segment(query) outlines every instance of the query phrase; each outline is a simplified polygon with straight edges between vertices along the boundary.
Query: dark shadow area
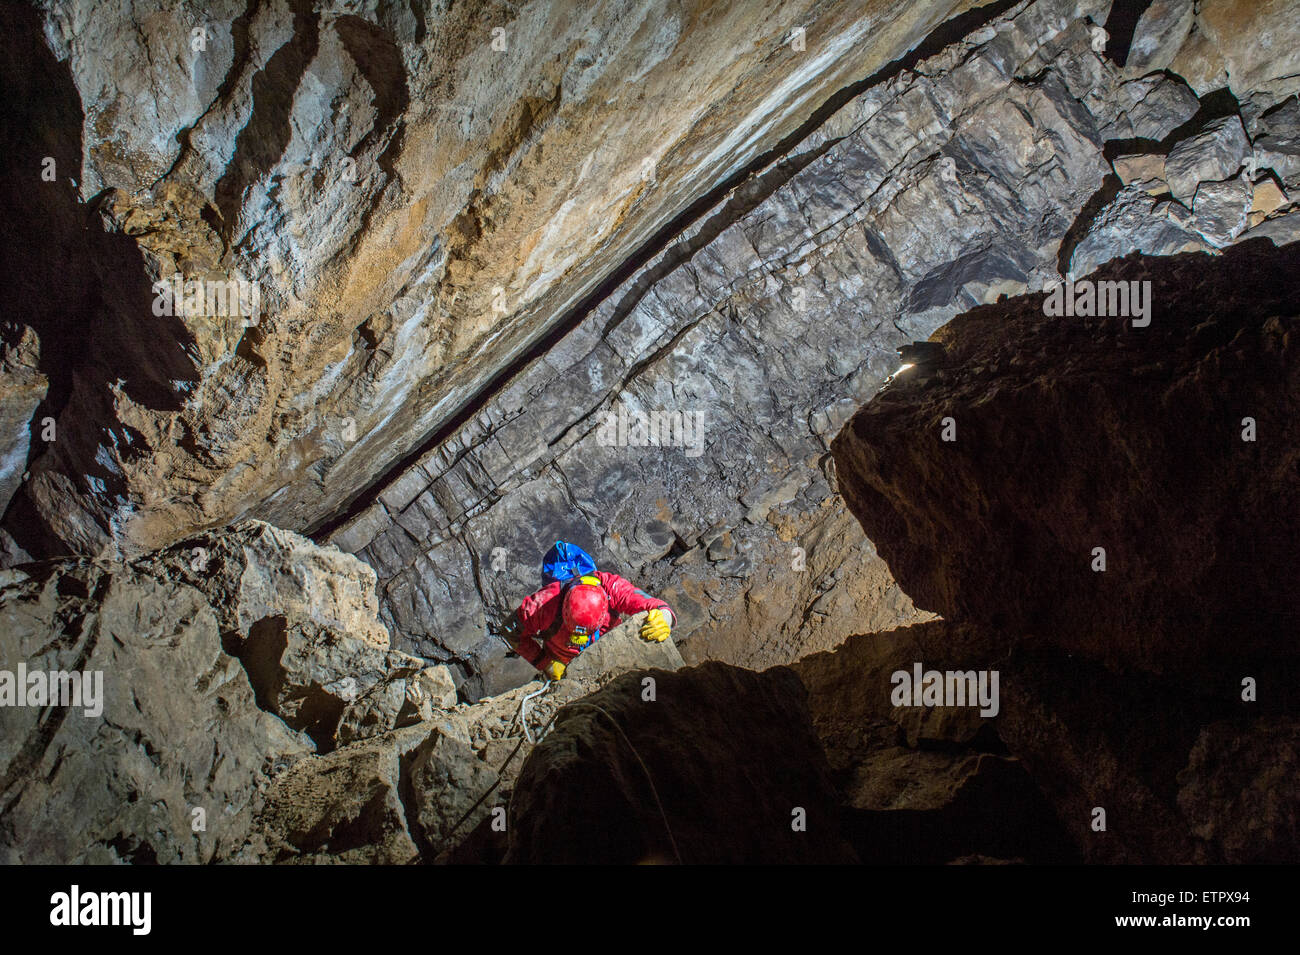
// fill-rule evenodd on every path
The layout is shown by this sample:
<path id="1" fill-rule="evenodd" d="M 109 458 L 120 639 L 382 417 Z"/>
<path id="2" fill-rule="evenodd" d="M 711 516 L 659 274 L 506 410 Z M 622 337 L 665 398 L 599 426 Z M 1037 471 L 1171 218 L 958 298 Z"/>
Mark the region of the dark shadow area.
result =
<path id="1" fill-rule="evenodd" d="M 292 134 L 290 119 L 296 90 L 303 75 L 318 49 L 320 17 L 309 0 L 293 0 L 293 37 L 276 51 L 252 80 L 253 109 L 247 123 L 237 137 L 234 155 L 214 191 L 215 203 L 222 217 L 222 234 L 228 246 L 234 236 L 244 193 L 248 187 L 269 171 L 283 154 Z"/>
<path id="2" fill-rule="evenodd" d="M 147 453 L 139 434 L 117 424 L 111 438 L 100 429 L 114 421 L 109 384 L 119 383 L 128 398 L 154 410 L 175 411 L 181 406 L 173 383 L 197 380 L 186 349 L 193 341 L 179 319 L 153 315 L 154 293 L 139 249 L 129 236 L 105 232 L 97 211 L 103 196 L 83 205 L 77 187 L 82 174 L 84 112 L 67 63 L 58 62 L 45 43 L 39 14 L 27 4 L 5 4 L 0 10 L 0 82 L 6 93 L 0 137 L 0 205 L 7 211 L 8 225 L 0 234 L 0 315 L 31 326 L 40 338 L 40 369 L 50 381 L 49 392 L 33 417 L 38 422 L 49 416 L 58 422 L 56 443 L 46 446 L 35 427 L 28 465 L 46 453 L 57 455 L 57 467 L 77 486 L 97 478 L 109 496 L 126 493 L 116 473 L 95 461 L 99 445 L 108 439 L 129 452 Z M 23 548 L 39 558 L 66 551 L 21 489 L 5 515 L 4 525 Z"/>
<path id="3" fill-rule="evenodd" d="M 1151 4 L 1152 0 L 1114 0 L 1108 17 L 1104 25 L 1109 37 L 1105 52 L 1107 57 L 1118 66 L 1123 67 L 1126 63 L 1137 24 L 1143 14 Z"/>
<path id="4" fill-rule="evenodd" d="M 1106 175 L 1100 187 L 1087 201 L 1063 236 L 1057 258 L 1057 272 L 1063 276 L 1067 274 L 1071 259 L 1080 242 L 1087 236 L 1094 222 L 1103 209 L 1113 201 L 1123 187 L 1123 181 L 1112 172 Z"/>
<path id="5" fill-rule="evenodd" d="M 841 829 L 864 865 L 946 864 L 962 860 L 1012 862 L 1031 864 L 1078 864 L 1083 860 L 1049 805 L 1019 761 L 985 757 L 981 767 L 949 804 L 935 810 L 863 810 L 846 807 L 841 818 Z"/>

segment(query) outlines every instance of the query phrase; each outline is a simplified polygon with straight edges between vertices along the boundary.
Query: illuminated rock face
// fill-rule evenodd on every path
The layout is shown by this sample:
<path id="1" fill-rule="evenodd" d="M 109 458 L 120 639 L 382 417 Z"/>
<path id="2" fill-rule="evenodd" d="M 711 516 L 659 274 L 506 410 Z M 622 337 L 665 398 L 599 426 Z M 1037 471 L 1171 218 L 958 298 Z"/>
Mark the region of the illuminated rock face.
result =
<path id="1" fill-rule="evenodd" d="M 1260 711 L 1258 739 L 1231 726 L 1242 679 L 1294 671 L 1294 656 L 1269 622 L 1296 612 L 1282 569 L 1294 566 L 1294 459 L 1267 461 L 1268 447 L 1295 447 L 1294 408 L 1272 399 L 1295 384 L 1291 243 L 1300 238 L 1299 8 L 1282 0 L 1156 0 L 1128 36 L 1106 0 L 720 4 L 598 4 L 246 3 L 91 5 L 46 1 L 0 8 L 0 72 L 8 94 L 0 201 L 20 228 L 0 231 L 4 341 L 0 362 L 0 568 L 0 606 L 40 605 L 16 632 L 38 649 L 68 609 L 117 615 L 122 601 L 194 611 L 168 631 L 185 659 L 227 682 L 148 719 L 175 722 L 228 706 L 223 739 L 242 753 L 209 794 L 274 788 L 263 826 L 185 848 L 104 837 L 94 856 L 405 860 L 446 852 L 462 795 L 497 771 L 531 670 L 487 633 L 488 620 L 536 587 L 540 554 L 565 538 L 674 605 L 682 658 L 759 669 L 814 656 L 803 678 L 859 855 L 880 860 L 899 809 L 937 832 L 1016 804 L 1042 838 L 1001 843 L 935 837 L 930 856 L 1161 860 L 1161 845 L 1188 847 L 1177 859 L 1286 859 L 1289 806 L 1260 754 L 1294 737 L 1286 707 Z M 932 651 L 902 660 L 916 636 L 967 642 L 976 656 L 1009 651 L 995 733 L 946 714 L 893 719 L 844 684 L 853 667 L 944 665 Z M 1095 784 L 1112 806 L 1148 820 L 1143 843 L 1085 843 L 1074 829 L 1091 811 L 1077 768 L 1092 759 L 1117 768 Z M 1170 713 L 1181 691 L 1197 696 L 1186 728 L 1149 718 L 1168 759 L 1126 749 L 1125 720 L 1147 718 L 1126 676 L 1140 672 Z M 1098 317 L 1097 279 L 1139 283 L 1133 315 Z M 1220 809 L 1231 792 L 1275 822 L 1258 845 Z M 203 770 L 208 752 L 184 737 L 176 765 L 154 766 L 162 787 Z M 12 770 L 30 820 L 44 812 L 36 762 Z M 871 725 L 853 740 L 835 715 L 842 707 Z M 1092 690 L 1118 715 L 1112 723 L 1089 718 Z M 115 605 L 96 590 L 105 574 L 128 589 Z M 263 772 L 263 760 L 297 765 L 285 778 Z M 96 770 L 127 780 L 110 751 Z M 1080 660 L 1076 682 L 1053 676 Z"/>
<path id="2" fill-rule="evenodd" d="M 3 177 L 17 211 L 49 228 L 10 248 L 20 276 L 5 289 L 40 336 L 58 441 L 40 443 L 5 524 L 16 550 L 141 553 L 249 515 L 333 541 L 375 567 L 382 617 L 398 649 L 452 664 L 471 694 L 500 691 L 528 675 L 483 634 L 487 616 L 533 586 L 536 556 L 556 538 L 572 538 L 675 603 L 697 640 L 686 656 L 764 666 L 835 645 L 848 634 L 922 619 L 838 501 L 827 442 L 897 366 L 896 350 L 972 306 L 1088 271 L 1118 255 L 1213 248 L 1254 236 L 1293 237 L 1295 109 L 1285 55 L 1237 51 L 1216 4 L 1185 37 L 1180 10 L 1150 8 L 1121 67 L 1098 40 L 1110 6 L 1100 0 L 1049 0 L 981 6 L 944 2 L 660 13 L 528 3 L 498 23 L 489 13 L 384 5 L 347 12 L 318 4 L 206 5 L 202 17 L 138 7 L 149 29 L 125 30 L 116 7 L 84 13 L 58 3 L 5 12 L 8 31 L 30 55 L 4 67 L 34 121 L 8 154 L 54 180 Z M 1252 63 L 1224 92 L 1139 67 L 1144 55 Z"/>
<path id="3" fill-rule="evenodd" d="M 605 563 L 663 593 L 687 621 L 686 657 L 767 666 L 837 645 L 846 635 L 923 620 L 840 505 L 827 445 L 849 415 L 898 368 L 897 347 L 925 337 L 964 309 L 1090 271 L 1134 250 L 1163 255 L 1269 234 L 1284 242 L 1291 206 L 1278 206 L 1243 234 L 1246 169 L 1231 168 L 1227 183 L 1201 182 L 1198 162 L 1187 165 L 1188 206 L 1170 200 L 1164 155 L 1198 156 L 1230 122 L 1209 111 L 1176 75 L 1132 76 L 1095 52 L 1093 28 L 1105 10 L 1071 3 L 1038 3 L 1010 11 L 855 98 L 772 167 L 701 215 L 677 243 L 606 295 L 585 320 L 478 409 L 477 414 L 403 468 L 385 475 L 329 537 L 375 566 L 396 646 L 465 665 L 474 686 L 495 693 L 528 672 L 500 660 L 501 649 L 483 637 L 484 612 L 535 586 L 536 558 L 555 538 L 578 540 Z M 683 416 L 664 447 L 643 447 L 634 426 L 669 411 Z M 1250 134 L 1286 141 L 1292 98 L 1254 122 Z M 1139 180 L 1129 189 L 1117 189 L 1113 168 Z"/>
<path id="4" fill-rule="evenodd" d="M 33 122 L 6 145 L 6 198 L 45 226 L 43 238 L 5 240 L 16 278 L 7 304 L 41 313 L 33 324 L 64 364 L 59 399 L 64 437 L 36 468 L 28 492 L 39 516 L 66 548 L 139 552 L 248 514 L 300 531 L 330 520 L 350 497 L 421 442 L 677 215 L 799 127 L 836 91 L 873 73 L 969 4 L 966 0 L 855 3 L 640 4 L 611 6 L 537 0 L 493 10 L 479 4 L 270 2 L 261 3 L 9 6 L 2 25 L 14 52 L 4 84 Z M 194 293 L 198 282 L 244 290 L 245 311 Z M 183 303 L 160 300 L 159 281 L 182 289 Z"/>

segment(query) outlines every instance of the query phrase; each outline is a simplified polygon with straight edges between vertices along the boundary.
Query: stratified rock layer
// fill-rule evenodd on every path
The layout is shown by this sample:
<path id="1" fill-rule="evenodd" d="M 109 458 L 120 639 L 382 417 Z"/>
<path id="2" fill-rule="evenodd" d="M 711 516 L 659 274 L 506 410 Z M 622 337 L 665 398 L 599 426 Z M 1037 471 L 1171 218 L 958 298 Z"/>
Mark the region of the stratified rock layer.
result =
<path id="1" fill-rule="evenodd" d="M 68 434 L 33 471 L 30 501 L 57 538 L 78 550 L 138 553 L 251 513 L 301 531 L 329 518 L 383 468 L 402 458 L 683 211 L 808 121 L 830 96 L 904 53 L 970 0 L 714 3 L 604 5 L 540 0 L 506 5 L 276 1 L 256 2 L 92 4 L 47 0 L 6 6 L 0 25 L 14 54 L 0 63 L 23 120 L 47 130 L 5 142 L 7 196 L 23 221 L 49 221 L 50 236 L 4 247 L 21 278 L 5 294 L 38 310 L 37 330 L 84 368 L 61 381 L 60 425 Z M 258 290 L 246 308 L 226 309 L 184 286 L 178 301 L 166 298 L 174 280 Z"/>
<path id="2" fill-rule="evenodd" d="M 1038 0 L 968 24 L 965 36 L 946 35 L 845 104 L 788 152 L 700 215 L 672 246 L 613 288 L 575 328 L 483 405 L 475 417 L 384 480 L 328 538 L 376 567 L 386 623 L 398 648 L 461 665 L 467 695 L 500 692 L 527 673 L 500 660 L 501 648 L 484 637 L 485 618 L 536 585 L 537 556 L 557 538 L 578 541 L 601 562 L 666 597 L 681 614 L 686 657 L 762 667 L 835 646 L 849 634 L 924 620 L 841 505 L 827 442 L 899 366 L 896 348 L 926 336 L 964 309 L 1088 272 L 1135 249 L 1151 254 L 1214 249 L 1258 234 L 1284 243 L 1300 221 L 1272 177 L 1289 168 L 1295 81 L 1279 80 L 1256 96 L 1243 85 L 1241 109 L 1228 93 L 1201 100 L 1177 74 L 1134 74 L 1097 49 L 1094 27 L 1107 19 L 1107 3 Z M 684 424 L 664 446 L 644 446 L 635 429 L 654 414 Z M 1251 210 L 1265 183 L 1278 190 L 1267 212 Z M 1171 196 L 1165 159 L 1175 152 L 1180 197 Z M 1216 129 L 1233 131 L 1227 149 L 1217 150 Z M 1276 144 L 1268 159 L 1247 136 Z"/>

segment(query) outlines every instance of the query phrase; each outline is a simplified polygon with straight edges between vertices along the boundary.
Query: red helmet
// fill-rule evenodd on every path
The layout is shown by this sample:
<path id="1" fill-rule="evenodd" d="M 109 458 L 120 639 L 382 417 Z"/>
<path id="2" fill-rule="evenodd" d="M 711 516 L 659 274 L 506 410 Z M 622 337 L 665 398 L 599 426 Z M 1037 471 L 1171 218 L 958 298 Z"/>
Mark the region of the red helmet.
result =
<path id="1" fill-rule="evenodd" d="M 563 608 L 563 622 L 569 632 L 579 631 L 591 634 L 604 627 L 609 619 L 608 608 L 608 599 L 602 587 L 598 585 L 581 583 L 570 588 L 565 597 Z"/>

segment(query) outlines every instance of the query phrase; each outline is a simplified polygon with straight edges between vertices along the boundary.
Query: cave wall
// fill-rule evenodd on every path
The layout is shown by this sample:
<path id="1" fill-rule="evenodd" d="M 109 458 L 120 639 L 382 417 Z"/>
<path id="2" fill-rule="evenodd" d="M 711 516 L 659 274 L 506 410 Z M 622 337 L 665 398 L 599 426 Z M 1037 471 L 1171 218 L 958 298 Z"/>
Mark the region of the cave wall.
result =
<path id="1" fill-rule="evenodd" d="M 687 657 L 766 666 L 834 645 L 850 634 L 924 619 L 841 509 L 827 443 L 856 406 L 870 397 L 899 365 L 896 348 L 927 335 L 966 308 L 1044 285 L 1136 248 L 1154 254 L 1221 247 L 1261 233 L 1282 241 L 1296 221 L 1286 202 L 1255 216 L 1244 171 L 1246 134 L 1215 164 L 1222 138 L 1201 135 L 1237 97 L 1222 93 L 1203 104 L 1179 77 L 1117 65 L 1095 46 L 1110 5 L 1039 0 L 987 18 L 856 96 L 781 158 L 723 198 L 485 405 L 476 417 L 390 479 L 328 538 L 376 566 L 394 639 L 426 655 L 457 660 L 492 690 L 523 676 L 484 635 L 485 615 L 536 585 L 536 559 L 556 537 L 580 541 L 604 563 L 659 589 L 684 615 Z M 1130 154 L 1160 160 L 1186 142 L 1188 176 L 1209 176 L 1221 165 L 1237 185 L 1239 228 L 1221 232 L 1224 208 L 1171 201 L 1163 177 L 1124 186 L 1115 171 Z M 622 408 L 699 414 L 704 424 L 699 450 L 607 446 L 600 429 Z M 1287 129 L 1288 100 L 1242 89 L 1246 124 L 1261 143 Z M 1279 175 L 1294 176 L 1280 148 L 1270 155 Z M 1141 20 L 1138 39 L 1155 28 Z"/>
<path id="2" fill-rule="evenodd" d="M 833 761 L 848 767 L 847 794 L 909 772 L 921 778 L 921 794 L 942 791 L 943 772 L 918 770 L 925 753 L 906 753 L 902 773 L 852 716 L 886 709 L 888 670 L 875 662 L 908 638 L 916 660 L 938 667 L 998 671 L 1001 702 L 990 729 L 1029 775 L 1083 861 L 1113 864 L 1294 863 L 1300 844 L 1300 803 L 1287 779 L 1300 757 L 1300 660 L 1293 636 L 1300 609 L 1292 572 L 1300 558 L 1300 435 L 1296 434 L 1300 247 L 1256 239 L 1213 256 L 1193 252 L 1165 258 L 1130 255 L 1093 273 L 1096 281 L 1152 283 L 1150 325 L 1124 315 L 1045 315 L 1043 292 L 975 308 L 938 332 L 931 352 L 859 411 L 832 443 L 845 500 L 916 604 L 944 615 L 928 634 L 870 634 L 800 664 Z M 969 710 L 945 720 L 935 711 L 921 711 L 940 739 L 969 745 Z"/>
<path id="3" fill-rule="evenodd" d="M 29 249 L 16 242 L 14 272 L 50 272 L 45 246 L 82 246 L 46 283 L 74 286 L 73 310 L 43 309 L 38 333 L 62 339 L 65 381 L 57 383 L 61 439 L 46 448 L 27 485 L 26 533 L 50 552 L 140 552 L 250 514 L 296 530 L 325 522 L 382 468 L 401 458 L 674 217 L 789 134 L 837 90 L 903 53 L 937 24 L 967 6 L 962 0 L 768 3 L 580 4 L 310 3 L 304 0 L 197 3 L 84 4 L 46 0 L 5 11 L 13 89 L 30 91 L 38 126 L 57 121 L 57 151 L 29 141 L 5 145 L 12 191 L 59 204 L 56 238 Z M 158 316 L 151 284 L 176 275 L 192 281 L 245 281 L 258 290 L 257 314 Z M 52 182 L 41 178 L 45 156 L 56 160 Z M 38 62 L 48 82 L 23 77 Z"/>
<path id="4" fill-rule="evenodd" d="M 38 442 L 4 527 L 33 552 L 140 552 L 249 514 L 335 542 L 376 568 L 383 620 L 402 649 L 452 664 L 473 693 L 503 689 L 528 675 L 485 635 L 486 618 L 535 585 L 535 559 L 555 537 L 579 539 L 606 564 L 663 593 L 683 615 L 687 657 L 765 666 L 836 645 L 845 635 L 924 619 L 838 500 L 829 438 L 899 365 L 896 351 L 967 308 L 1091 270 L 1116 255 L 1218 249 L 1259 234 L 1281 244 L 1300 234 L 1289 196 L 1300 186 L 1300 111 L 1290 47 L 1272 39 L 1296 34 L 1291 7 L 1230 2 L 1152 4 L 1134 25 L 1098 0 L 1027 0 L 1023 3 L 816 5 L 770 17 L 757 7 L 592 12 L 530 4 L 509 15 L 475 7 L 378 4 L 361 8 L 279 3 L 135 9 L 150 29 L 128 31 L 122 10 L 47 3 L 8 10 L 7 66 L 34 113 L 10 158 L 55 157 L 57 202 L 6 176 L 19 209 L 48 204 L 51 229 L 38 243 L 9 245 L 28 278 L 7 286 L 41 340 L 50 392 L 35 414 L 58 417 L 58 439 Z M 151 279 L 175 274 L 255 280 L 263 301 L 257 323 L 153 315 Z M 700 423 L 692 448 L 609 447 L 600 427 L 618 411 L 681 413 Z M 50 268 L 71 248 L 86 267 L 55 281 Z M 754 47 L 724 43 L 761 22 Z M 806 26 L 804 50 L 787 35 L 795 19 Z"/>

